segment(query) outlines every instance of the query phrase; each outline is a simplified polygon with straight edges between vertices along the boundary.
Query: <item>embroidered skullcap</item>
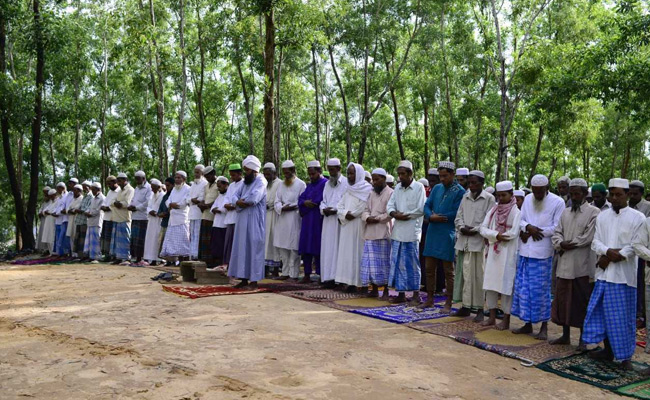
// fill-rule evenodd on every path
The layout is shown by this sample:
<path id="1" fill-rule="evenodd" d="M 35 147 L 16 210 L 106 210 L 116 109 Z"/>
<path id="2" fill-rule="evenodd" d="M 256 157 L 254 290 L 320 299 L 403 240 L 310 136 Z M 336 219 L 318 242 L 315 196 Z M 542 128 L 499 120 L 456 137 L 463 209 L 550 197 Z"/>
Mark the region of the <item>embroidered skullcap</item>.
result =
<path id="1" fill-rule="evenodd" d="M 80 181 L 76 178 L 70 178 L 68 182 L 75 182 L 73 183 L 78 184 L 79 182 Z"/>
<path id="2" fill-rule="evenodd" d="M 429 187 L 429 183 L 427 179 L 423 178 L 422 178 L 417 181 L 423 185 L 423 186 L 428 187 Z"/>
<path id="3" fill-rule="evenodd" d="M 100 183 L 99 182 L 95 182 L 90 185 L 94 188 L 96 188 L 100 190 L 101 190 L 102 187 Z"/>
<path id="4" fill-rule="evenodd" d="M 515 195 L 513 196 L 521 197 L 525 197 L 525 192 L 522 190 L 514 190 L 513 194 Z"/>
<path id="5" fill-rule="evenodd" d="M 458 168 L 456 171 L 456 175 L 459 176 L 467 176 L 470 174 L 468 168 Z"/>
<path id="6" fill-rule="evenodd" d="M 50 196 L 55 194 L 58 192 L 54 189 L 50 189 L 48 192 L 48 196 L 49 194 Z"/>
<path id="7" fill-rule="evenodd" d="M 629 186 L 639 187 L 641 188 L 645 188 L 644 183 L 642 181 L 638 180 L 632 180 L 629 184 Z"/>
<path id="8" fill-rule="evenodd" d="M 144 171 L 138 170 L 140 171 L 135 172 L 134 176 L 137 177 L 145 178 L 146 175 L 145 175 Z"/>
<path id="9" fill-rule="evenodd" d="M 256 156 L 252 155 L 248 155 L 242 162 L 243 166 L 254 171 L 259 172 L 261 166 L 261 162 L 260 161 Z"/>
<path id="10" fill-rule="evenodd" d="M 336 166 L 340 167 L 341 165 L 341 161 L 337 158 L 332 158 L 327 161 L 327 166 Z"/>
<path id="11" fill-rule="evenodd" d="M 214 172 L 214 168 L 212 166 L 208 166 L 206 167 L 205 167 L 204 171 L 204 175 L 208 175 L 210 173 Z"/>
<path id="12" fill-rule="evenodd" d="M 538 174 L 534 176 L 533 177 L 531 181 L 531 186 L 536 186 L 538 187 L 543 186 L 547 186 L 549 183 L 548 179 L 545 175 L 539 174 Z"/>
<path id="13" fill-rule="evenodd" d="M 283 162 L 281 166 L 283 170 L 284 169 L 287 168 L 292 168 L 296 166 L 292 160 L 287 160 Z"/>
<path id="14" fill-rule="evenodd" d="M 162 186 L 162 184 L 159 180 L 154 178 L 150 182 L 151 185 Z"/>
<path id="15" fill-rule="evenodd" d="M 117 178 L 120 179 L 118 178 L 128 179 L 128 176 L 124 173 L 118 173 Z"/>
<path id="16" fill-rule="evenodd" d="M 491 194 L 494 194 L 495 192 L 495 191 L 494 187 L 488 186 L 489 187 L 485 188 L 485 191 Z"/>
<path id="17" fill-rule="evenodd" d="M 609 180 L 609 188 L 616 188 L 629 189 L 629 182 L 627 179 L 619 178 L 613 178 Z"/>
<path id="18" fill-rule="evenodd" d="M 483 179 L 485 179 L 485 176 L 483 172 L 479 170 L 473 170 L 468 174 L 471 176 L 475 176 L 479 177 Z M 460 171 L 460 169 L 458 169 L 457 174 L 458 176 L 458 171 Z"/>
<path id="19" fill-rule="evenodd" d="M 199 171 L 204 172 L 205 166 L 201 164 L 197 164 L 194 168 L 194 170 L 201 170 Z"/>
<path id="20" fill-rule="evenodd" d="M 372 175 L 380 175 L 386 177 L 388 176 L 386 171 L 382 168 L 377 168 L 372 171 Z"/>
<path id="21" fill-rule="evenodd" d="M 216 181 L 218 182 L 222 182 L 229 183 L 229 181 L 226 177 L 222 176 L 219 176 Z"/>
<path id="22" fill-rule="evenodd" d="M 449 161 L 440 161 L 438 167 L 439 168 L 443 168 L 453 170 L 455 170 L 455 165 L 453 162 Z"/>
<path id="23" fill-rule="evenodd" d="M 587 188 L 588 186 L 587 181 L 581 178 L 573 178 L 575 179 L 571 179 L 570 182 L 569 186 L 574 187 L 583 187 Z"/>
<path id="24" fill-rule="evenodd" d="M 180 175 L 184 178 L 187 179 L 187 173 L 184 171 L 180 170 L 176 172 L 176 174 Z"/>
<path id="25" fill-rule="evenodd" d="M 439 172 L 438 170 L 434 168 L 430 168 L 428 171 L 428 175 L 434 175 L 439 176 Z"/>
<path id="26" fill-rule="evenodd" d="M 402 167 L 410 170 L 413 171 L 413 166 L 411 162 L 407 160 L 403 160 L 398 164 L 398 168 Z"/>
<path id="27" fill-rule="evenodd" d="M 271 162 L 266 162 L 268 163 L 264 164 L 263 169 L 268 169 L 272 171 L 276 171 L 276 169 L 275 165 Z"/>
<path id="28" fill-rule="evenodd" d="M 388 174 L 386 177 L 386 182 L 389 183 L 394 183 L 394 177 L 392 175 Z"/>
<path id="29" fill-rule="evenodd" d="M 513 190 L 513 185 L 511 181 L 509 181 L 505 180 L 507 181 L 502 181 L 497 183 L 496 186 L 496 192 L 505 191 Z"/>
<path id="30" fill-rule="evenodd" d="M 565 183 L 569 184 L 571 180 L 568 176 L 564 176 L 560 177 L 557 181 L 557 183 L 563 182 L 567 182 Z"/>

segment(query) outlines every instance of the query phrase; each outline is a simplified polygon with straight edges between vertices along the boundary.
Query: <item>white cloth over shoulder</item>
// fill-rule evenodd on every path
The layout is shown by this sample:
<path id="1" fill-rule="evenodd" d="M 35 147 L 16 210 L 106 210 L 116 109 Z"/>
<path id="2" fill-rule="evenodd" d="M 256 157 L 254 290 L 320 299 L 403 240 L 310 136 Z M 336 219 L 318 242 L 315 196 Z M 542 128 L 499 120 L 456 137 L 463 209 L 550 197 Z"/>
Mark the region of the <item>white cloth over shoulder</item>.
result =
<path id="1" fill-rule="evenodd" d="M 500 242 L 498 248 L 498 254 L 494 249 L 494 245 L 497 241 L 496 237 L 499 233 L 496 229 L 496 214 L 490 222 L 491 209 L 487 214 L 480 228 L 480 235 L 489 241 L 485 249 L 486 257 L 484 264 L 484 274 L 483 289 L 488 290 L 495 291 L 505 295 L 511 295 L 513 291 L 518 259 L 517 255 L 518 251 L 519 238 L 519 226 L 521 215 L 520 210 L 515 206 L 511 210 L 508 216 L 507 223 L 508 229 L 501 236 L 510 240 Z"/>

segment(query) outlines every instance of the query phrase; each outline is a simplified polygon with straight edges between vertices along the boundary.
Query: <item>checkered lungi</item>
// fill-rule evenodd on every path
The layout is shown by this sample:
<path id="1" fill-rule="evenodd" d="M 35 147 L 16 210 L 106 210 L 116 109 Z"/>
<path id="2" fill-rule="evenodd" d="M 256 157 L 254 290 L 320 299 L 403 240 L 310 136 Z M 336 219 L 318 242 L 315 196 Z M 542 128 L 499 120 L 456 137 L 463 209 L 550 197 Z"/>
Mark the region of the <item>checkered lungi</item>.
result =
<path id="1" fill-rule="evenodd" d="M 515 281 L 511 314 L 528 323 L 546 322 L 550 320 L 551 314 L 551 284 L 552 264 L 553 256 L 546 259 L 538 259 L 520 256 L 518 262 Z"/>
<path id="2" fill-rule="evenodd" d="M 110 250 L 112 238 L 112 234 L 113 226 L 114 225 L 113 221 L 103 221 L 100 240 L 102 253 L 106 254 L 106 255 L 110 254 Z"/>
<path id="3" fill-rule="evenodd" d="M 83 224 L 81 225 L 76 225 L 74 243 L 74 248 L 78 255 L 85 253 L 84 248 L 87 230 L 87 224 Z"/>
<path id="4" fill-rule="evenodd" d="M 64 222 L 61 224 L 56 226 L 56 245 L 55 252 L 61 256 L 65 255 L 69 255 L 71 251 L 70 244 L 70 237 L 66 235 L 67 228 L 68 222 Z"/>
<path id="5" fill-rule="evenodd" d="M 142 258 L 144 254 L 144 250 L 146 234 L 148 224 L 148 220 L 133 220 L 131 224 L 131 240 L 130 247 L 131 255 L 136 258 Z"/>
<path id="6" fill-rule="evenodd" d="M 620 361 L 630 360 L 634 353 L 636 345 L 636 301 L 637 293 L 636 288 L 626 285 L 597 280 L 588 305 L 584 325 L 582 339 L 586 344 L 596 344 L 608 339 L 613 351 L 614 357 Z"/>
<path id="7" fill-rule="evenodd" d="M 194 259 L 198 259 L 199 255 L 199 249 L 201 233 L 201 226 L 202 222 L 201 218 L 196 220 L 190 220 L 190 228 L 189 226 L 190 234 L 190 239 L 191 257 Z"/>
<path id="8" fill-rule="evenodd" d="M 168 226 L 165 236 L 161 253 L 161 257 L 189 257 L 191 252 L 190 245 L 190 239 L 189 224 L 179 224 L 181 225 Z"/>
<path id="9" fill-rule="evenodd" d="M 389 239 L 379 239 L 377 240 L 366 240 L 364 243 L 363 257 L 362 255 L 360 274 L 362 285 L 366 286 L 370 283 L 380 286 L 388 284 L 388 277 L 390 272 L 391 260 L 391 244 Z"/>
<path id="10" fill-rule="evenodd" d="M 130 244 L 131 230 L 129 226 L 128 222 L 120 222 L 118 223 L 114 222 L 110 250 L 110 254 L 121 260 L 130 260 Z"/>
<path id="11" fill-rule="evenodd" d="M 421 273 L 419 259 L 419 244 L 417 241 L 413 242 L 402 242 L 394 240 L 391 242 L 390 273 L 388 281 L 388 285 L 393 287 L 398 291 L 416 291 L 420 289 Z"/>
<path id="12" fill-rule="evenodd" d="M 212 263 L 211 240 L 211 236 L 213 221 L 207 220 L 201 220 L 201 224 L 199 246 L 198 259 L 204 261 L 209 264 Z"/>
<path id="13" fill-rule="evenodd" d="M 100 241 L 100 226 L 92 226 L 87 228 L 83 249 L 83 252 L 89 257 L 94 260 L 98 260 L 101 256 Z"/>

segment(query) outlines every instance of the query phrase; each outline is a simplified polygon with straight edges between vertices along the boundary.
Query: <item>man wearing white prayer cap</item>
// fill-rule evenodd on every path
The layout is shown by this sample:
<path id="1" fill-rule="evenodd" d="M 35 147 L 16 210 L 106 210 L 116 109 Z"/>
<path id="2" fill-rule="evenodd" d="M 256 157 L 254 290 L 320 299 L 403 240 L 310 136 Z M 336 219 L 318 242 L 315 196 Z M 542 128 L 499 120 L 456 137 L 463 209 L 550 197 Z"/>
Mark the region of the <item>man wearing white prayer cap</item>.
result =
<path id="1" fill-rule="evenodd" d="M 469 189 L 462 197 L 454 223 L 456 230 L 456 242 L 454 247 L 457 253 L 454 281 L 453 296 L 454 302 L 461 302 L 463 307 L 454 314 L 458 316 L 469 316 L 471 312 L 476 312 L 475 323 L 483 320 L 483 311 L 485 295 L 483 289 L 484 272 L 483 274 L 484 249 L 485 243 L 480 234 L 480 227 L 489 211 L 495 206 L 495 197 L 483 190 L 484 180 L 484 172 L 475 169 L 469 173 L 467 180 Z"/>
<path id="2" fill-rule="evenodd" d="M 470 172 L 468 168 L 460 168 L 456 169 L 456 178 L 459 184 L 466 190 L 468 189 L 468 185 L 467 180 Z"/>
<path id="3" fill-rule="evenodd" d="M 204 170 L 204 179 L 207 181 L 204 187 L 203 200 L 197 205 L 202 212 L 200 233 L 199 244 L 198 259 L 206 263 L 208 268 L 214 268 L 218 266 L 216 258 L 213 257 L 211 247 L 211 240 L 214 216 L 211 209 L 215 201 L 219 195 L 216 172 L 212 166 L 207 166 Z"/>
<path id="4" fill-rule="evenodd" d="M 282 172 L 285 180 L 280 184 L 277 190 L 274 206 L 275 211 L 278 215 L 278 218 L 273 241 L 275 246 L 278 250 L 282 264 L 282 270 L 281 275 L 278 279 L 282 280 L 291 279 L 297 281 L 299 276 L 300 257 L 298 252 L 301 226 L 301 217 L 299 211 L 298 202 L 300 194 L 306 189 L 306 183 L 296 176 L 295 164 L 291 160 L 287 160 L 282 163 Z"/>
<path id="5" fill-rule="evenodd" d="M 420 301 L 421 268 L 419 256 L 419 243 L 422 231 L 423 209 L 426 198 L 425 189 L 423 185 L 413 179 L 413 167 L 411 162 L 407 160 L 402 160 L 397 169 L 399 181 L 387 205 L 387 213 L 395 219 L 391 237 L 391 266 L 388 285 L 394 287 L 399 293 L 395 302 L 406 302 L 406 291 L 413 291 L 413 296 L 411 300 L 411 305 L 418 305 Z"/>
<path id="6" fill-rule="evenodd" d="M 613 178 L 609 182 L 611 208 L 600 212 L 596 220 L 596 226 L 591 248 L 596 254 L 597 259 L 595 275 L 596 282 L 587 307 L 582 339 L 586 345 L 604 342 L 604 349 L 588 353 L 591 358 L 611 361 L 615 359 L 620 362 L 621 369 L 632 370 L 631 360 L 636 348 L 636 331 L 637 253 L 646 257 L 647 243 L 646 217 L 638 211 L 628 207 L 628 199 L 629 183 L 627 179 Z"/>
<path id="7" fill-rule="evenodd" d="M 46 219 L 44 212 L 51 203 L 49 192 L 52 189 L 48 186 L 45 186 L 42 190 L 43 196 L 43 200 L 38 213 L 39 222 L 38 233 L 36 244 L 36 249 L 45 253 L 48 249 L 48 244 L 43 241 L 43 229 L 44 223 Z"/>
<path id="8" fill-rule="evenodd" d="M 424 208 L 424 217 L 429 223 L 427 231 L 423 254 L 425 258 L 427 301 L 421 307 L 430 307 L 436 290 L 437 272 L 440 263 L 443 267 L 447 298 L 442 313 L 450 313 L 454 287 L 454 269 L 456 229 L 454 223 L 458 209 L 466 190 L 455 180 L 455 166 L 453 162 L 447 161 L 440 161 L 438 170 L 441 183 L 434 187 L 426 201 Z"/>
<path id="9" fill-rule="evenodd" d="M 103 262 L 110 262 L 113 258 L 110 252 L 113 228 L 114 224 L 110 205 L 115 199 L 121 190 L 117 182 L 117 177 L 111 175 L 106 178 L 106 185 L 108 190 L 101 208 L 103 215 L 100 242 L 101 251 L 104 256 Z"/>
<path id="10" fill-rule="evenodd" d="M 227 226 L 223 240 L 223 251 L 222 260 L 223 266 L 227 265 L 230 261 L 231 254 L 233 246 L 234 233 L 238 215 L 236 204 L 239 198 L 238 195 L 244 184 L 243 173 L 242 166 L 238 163 L 229 164 L 229 173 L 231 178 L 231 182 L 228 186 L 225 196 L 223 207 L 225 211 L 225 217 L 223 223 Z M 218 236 L 216 244 L 218 249 L 218 245 L 221 238 Z"/>
<path id="11" fill-rule="evenodd" d="M 191 184 L 190 189 L 189 225 L 190 235 L 190 259 L 198 259 L 199 251 L 199 244 L 201 236 L 201 224 L 203 212 L 199 206 L 204 200 L 205 196 L 205 188 L 209 182 L 203 177 L 205 167 L 201 164 L 197 164 L 194 169 L 194 180 Z"/>
<path id="12" fill-rule="evenodd" d="M 321 281 L 326 288 L 334 288 L 336 277 L 340 230 L 341 225 L 338 220 L 337 213 L 337 206 L 347 189 L 347 178 L 341 174 L 341 163 L 339 159 L 335 158 L 330 158 L 327 163 L 327 169 L 330 175 L 323 191 L 323 199 L 319 206 L 320 211 L 323 216 L 323 224 L 321 238 L 321 256 L 320 260 L 321 274 Z"/>
<path id="13" fill-rule="evenodd" d="M 372 178 L 370 172 L 366 170 L 364 174 L 364 175 L 366 182 L 370 183 L 371 185 L 372 181 Z"/>
<path id="14" fill-rule="evenodd" d="M 83 189 L 81 202 L 78 208 L 73 210 L 75 215 L 74 222 L 73 236 L 71 236 L 71 242 L 73 246 L 73 251 L 77 253 L 77 258 L 82 261 L 88 261 L 88 256 L 84 249 L 84 244 L 86 239 L 88 223 L 85 213 L 89 210 L 91 202 L 94 197 L 91 195 L 90 190 L 91 182 L 86 180 L 81 185 Z"/>
<path id="15" fill-rule="evenodd" d="M 566 205 L 569 206 L 570 197 L 569 192 L 569 186 L 571 179 L 567 176 L 563 176 L 558 179 L 556 183 L 558 195 L 560 197 L 564 200 Z"/>
<path id="16" fill-rule="evenodd" d="M 151 265 L 156 266 L 159 260 L 159 255 L 160 245 L 159 238 L 161 230 L 161 222 L 162 218 L 158 215 L 158 211 L 165 195 L 165 193 L 162 189 L 163 185 L 159 180 L 154 178 L 149 181 L 152 194 L 148 201 L 146 211 L 148 220 L 144 242 L 143 261 L 140 263 L 144 266 Z"/>
<path id="17" fill-rule="evenodd" d="M 266 198 L 265 235 L 265 266 L 271 274 L 275 277 L 279 276 L 279 269 L 281 266 L 281 261 L 279 252 L 274 244 L 274 232 L 276 228 L 278 216 L 274 208 L 275 199 L 277 190 L 282 182 L 278 177 L 275 165 L 268 161 L 263 167 L 263 174 L 267 182 L 266 188 L 267 194 Z"/>
<path id="18" fill-rule="evenodd" d="M 146 266 L 147 264 L 143 259 L 145 248 L 145 242 L 148 228 L 149 216 L 146 212 L 150 201 L 153 196 L 153 192 L 150 183 L 146 181 L 146 174 L 142 171 L 138 171 L 133 175 L 136 183 L 133 197 L 127 209 L 131 212 L 131 243 L 130 247 L 131 257 L 135 257 L 134 266 Z"/>
<path id="19" fill-rule="evenodd" d="M 511 181 L 501 181 L 496 184 L 497 205 L 490 210 L 482 224 L 480 230 L 480 235 L 488 241 L 485 258 L 485 266 L 483 286 L 485 293 L 487 307 L 490 311 L 489 320 L 482 322 L 483 326 L 495 325 L 496 330 L 505 330 L 510 328 L 510 313 L 513 289 L 517 265 L 517 252 L 521 213 L 513 196 L 513 186 Z M 496 326 L 496 310 L 499 295 L 501 299 L 501 306 L 505 314 L 501 323 Z"/>
<path id="20" fill-rule="evenodd" d="M 588 184 L 583 178 L 573 178 L 569 184 L 569 191 L 571 206 L 565 209 L 551 239 L 554 247 L 558 252 L 555 279 L 555 293 L 552 305 L 551 317 L 553 322 L 563 327 L 563 333 L 561 337 L 550 341 L 550 344 L 570 344 L 570 327 L 582 329 L 592 288 L 590 281 L 594 278 L 596 258 L 594 253 L 591 249 L 591 245 L 595 231 L 596 220 L 600 210 L 587 202 Z M 580 339 L 579 350 L 586 350 L 584 343 Z"/>
<path id="21" fill-rule="evenodd" d="M 78 183 L 78 179 L 74 178 L 70 178 L 67 184 L 68 192 L 65 191 L 66 186 L 63 182 L 57 183 L 57 191 L 59 191 L 61 198 L 57 200 L 57 207 L 55 211 L 57 217 L 55 221 L 56 231 L 55 252 L 60 256 L 66 256 L 71 254 L 71 248 L 70 237 L 68 233 L 69 218 L 67 214 L 68 207 L 73 200 L 74 194 L 74 186 Z"/>
<path id="22" fill-rule="evenodd" d="M 487 186 L 485 190 L 489 193 L 493 195 L 495 195 L 496 192 L 494 187 L 490 186 Z"/>
<path id="23" fill-rule="evenodd" d="M 132 211 L 127 208 L 130 204 L 135 194 L 135 189 L 129 184 L 127 175 L 124 172 L 117 175 L 117 183 L 121 190 L 117 194 L 109 205 L 111 210 L 113 225 L 111 241 L 110 254 L 115 257 L 114 264 L 130 265 L 131 241 Z"/>
<path id="24" fill-rule="evenodd" d="M 183 171 L 177 171 L 174 175 L 174 187 L 168 192 L 168 196 L 165 203 L 169 211 L 169 215 L 168 224 L 164 236 L 160 257 L 169 260 L 176 260 L 183 261 L 188 260 L 191 254 L 190 237 L 189 216 L 191 201 L 190 186 L 186 184 L 187 174 Z"/>
<path id="25" fill-rule="evenodd" d="M 299 212 L 302 218 L 301 223 L 299 246 L 299 253 L 302 257 L 304 269 L 304 276 L 300 283 L 311 283 L 311 275 L 314 268 L 316 273 L 320 277 L 320 262 L 321 250 L 323 217 L 320 211 L 320 205 L 323 199 L 323 194 L 325 186 L 328 180 L 322 176 L 322 169 L 319 161 L 313 160 L 307 164 L 308 170 L 309 182 L 304 190 L 300 195 L 298 200 Z"/>
<path id="26" fill-rule="evenodd" d="M 516 201 L 518 209 L 522 210 L 521 209 L 522 206 L 526 195 L 524 191 L 522 190 L 514 190 L 514 194 Z"/>
<path id="27" fill-rule="evenodd" d="M 55 253 L 56 231 L 56 224 L 55 226 L 56 217 L 55 213 L 59 202 L 61 201 L 59 193 L 56 189 L 49 189 L 48 193 L 48 200 L 45 204 L 47 205 L 43 210 L 43 220 L 41 225 L 42 237 L 42 246 L 44 252 L 48 252 L 52 257 Z M 62 189 L 66 189 L 64 184 Z"/>
<path id="28" fill-rule="evenodd" d="M 90 259 L 92 264 L 98 263 L 101 256 L 101 232 L 103 224 L 103 218 L 104 212 L 102 209 L 105 201 L 105 197 L 101 191 L 102 187 L 98 181 L 91 184 L 91 194 L 88 195 L 91 199 L 89 207 L 84 214 L 87 219 L 87 228 L 83 246 L 83 253 Z"/>
<path id="29" fill-rule="evenodd" d="M 425 188 L 428 188 L 429 186 L 429 181 L 425 178 L 421 178 L 417 180 L 419 181 L 418 182 L 422 184 Z"/>
<path id="30" fill-rule="evenodd" d="M 250 155 L 242 161 L 245 176 L 243 185 L 236 202 L 238 216 L 233 239 L 233 246 L 228 271 L 228 276 L 241 280 L 234 288 L 243 288 L 256 289 L 258 281 L 262 280 L 265 274 L 264 259 L 264 254 L 266 202 L 266 183 L 259 174 L 261 163 L 257 157 Z"/>
<path id="31" fill-rule="evenodd" d="M 66 211 L 68 222 L 66 234 L 70 241 L 70 248 L 71 254 L 77 262 L 81 259 L 77 253 L 77 248 L 78 244 L 75 240 L 76 236 L 76 227 L 75 220 L 77 212 L 80 207 L 83 200 L 83 186 L 77 183 L 73 187 L 72 191 L 73 195 L 73 200 L 67 205 Z M 81 244 L 81 250 L 83 250 L 83 241 Z"/>
<path id="32" fill-rule="evenodd" d="M 389 174 L 387 176 L 386 182 L 389 188 L 394 189 L 395 181 L 394 176 L 393 176 Z"/>
<path id="33" fill-rule="evenodd" d="M 429 185 L 430 189 L 431 189 L 440 183 L 438 168 L 430 168 L 427 173 L 427 178 L 429 182 Z"/>
<path id="34" fill-rule="evenodd" d="M 551 295 L 554 248 L 551 238 L 559 222 L 565 207 L 565 202 L 558 196 L 548 191 L 549 186 L 548 178 L 543 175 L 536 175 L 531 179 L 532 193 L 527 196 L 522 206 L 519 258 L 517 269 L 511 314 L 525 322 L 524 326 L 513 331 L 514 334 L 532 333 L 533 329 L 532 325 L 541 322 L 541 328 L 536 337 L 541 340 L 547 340 L 547 324 L 551 316 Z"/>

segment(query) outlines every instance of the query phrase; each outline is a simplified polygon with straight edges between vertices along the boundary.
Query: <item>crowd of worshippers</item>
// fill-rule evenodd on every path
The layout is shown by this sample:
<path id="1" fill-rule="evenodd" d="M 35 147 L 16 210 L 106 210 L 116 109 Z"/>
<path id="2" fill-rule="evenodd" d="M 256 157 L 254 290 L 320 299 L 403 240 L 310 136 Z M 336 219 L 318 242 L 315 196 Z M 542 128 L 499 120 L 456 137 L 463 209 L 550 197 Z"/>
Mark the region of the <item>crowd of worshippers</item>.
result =
<path id="1" fill-rule="evenodd" d="M 604 349 L 588 353 L 594 358 L 619 361 L 622 368 L 632 368 L 631 360 L 635 350 L 637 319 L 644 317 L 650 294 L 644 291 L 644 260 L 650 260 L 650 202 L 644 199 L 644 183 L 617 178 L 589 187 L 585 179 L 562 177 L 556 182 L 556 194 L 550 191 L 548 177 L 535 174 L 527 191 L 516 190 L 509 180 L 484 189 L 485 174 L 458 167 L 444 160 L 423 179 L 415 180 L 411 161 L 400 161 L 396 179 L 381 168 L 366 172 L 360 164 L 350 163 L 344 170 L 339 159 L 328 159 L 325 172 L 318 160 L 307 163 L 308 182 L 301 180 L 291 159 L 282 163 L 279 178 L 274 163 L 261 164 L 256 156 L 248 156 L 239 164 L 228 165 L 229 177 L 217 176 L 214 167 L 195 166 L 191 186 L 183 170 L 162 181 L 147 178 L 141 170 L 134 174 L 135 188 L 124 173 L 106 178 L 106 195 L 100 183 L 69 181 L 44 190 L 45 200 L 40 210 L 39 248 L 54 256 L 70 257 L 85 261 L 142 266 L 202 259 L 211 270 L 226 271 L 238 287 L 256 288 L 259 281 L 267 277 L 298 282 L 301 264 L 305 271 L 300 283 L 311 283 L 316 277 L 325 288 L 356 292 L 420 308 L 434 307 L 434 297 L 444 286 L 446 298 L 441 313 L 451 313 L 453 303 L 463 304 L 453 315 L 466 316 L 476 313 L 475 322 L 501 330 L 510 329 L 511 314 L 525 323 L 512 333 L 529 334 L 546 341 L 548 320 L 563 327 L 563 334 L 550 344 L 570 344 L 570 327 L 580 328 L 579 351 L 587 351 L 587 346 L 604 343 Z M 389 299 L 389 288 L 394 288 L 399 295 Z M 533 333 L 533 325 L 541 323 L 538 333 Z M 420 293 L 423 283 L 427 293 Z"/>

